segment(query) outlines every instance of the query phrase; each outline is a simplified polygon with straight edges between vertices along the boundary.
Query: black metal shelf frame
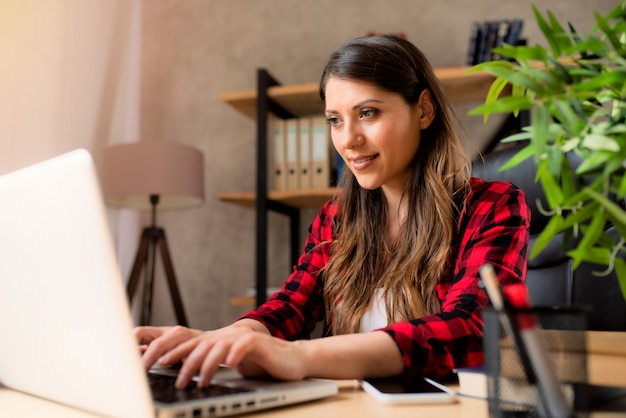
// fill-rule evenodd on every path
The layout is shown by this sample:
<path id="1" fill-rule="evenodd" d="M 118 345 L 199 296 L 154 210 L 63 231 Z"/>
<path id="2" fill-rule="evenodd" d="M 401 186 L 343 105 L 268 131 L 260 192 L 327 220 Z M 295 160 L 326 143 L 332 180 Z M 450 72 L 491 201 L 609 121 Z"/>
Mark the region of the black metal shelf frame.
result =
<path id="1" fill-rule="evenodd" d="M 268 242 L 268 209 L 287 216 L 290 222 L 290 259 L 293 266 L 297 261 L 300 242 L 299 232 L 300 224 L 300 213 L 299 209 L 268 199 L 267 195 L 268 191 L 268 123 L 267 117 L 270 112 L 283 119 L 288 119 L 296 117 L 292 113 L 282 107 L 268 96 L 267 92 L 270 87 L 280 85 L 265 69 L 257 69 L 257 78 L 256 121 L 257 125 L 256 140 L 257 153 L 256 158 L 256 201 L 255 214 L 256 218 L 255 237 L 256 252 L 255 257 L 255 271 L 256 305 L 258 306 L 265 302 L 267 297 L 268 255 L 267 246 Z"/>

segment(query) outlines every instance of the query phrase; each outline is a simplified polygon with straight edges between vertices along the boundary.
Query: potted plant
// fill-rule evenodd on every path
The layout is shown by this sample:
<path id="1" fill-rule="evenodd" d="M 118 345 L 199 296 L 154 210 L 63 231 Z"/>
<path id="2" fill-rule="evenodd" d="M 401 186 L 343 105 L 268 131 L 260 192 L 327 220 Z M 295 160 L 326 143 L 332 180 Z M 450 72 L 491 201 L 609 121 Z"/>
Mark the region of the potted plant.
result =
<path id="1" fill-rule="evenodd" d="M 496 77 L 483 104 L 469 112 L 475 115 L 482 114 L 487 119 L 490 114 L 530 111 L 531 124 L 503 141 L 527 141 L 527 145 L 500 169 L 505 170 L 533 157 L 537 164 L 536 181 L 540 182 L 546 194 L 548 207 L 542 209 L 550 216 L 550 220 L 532 249 L 530 257 L 536 256 L 560 232 L 572 235 L 582 234 L 576 247 L 567 252 L 575 268 L 584 261 L 606 266 L 606 270 L 596 274 L 607 274 L 615 269 L 622 293 L 626 300 L 626 212 L 622 204 L 626 196 L 626 0 L 620 0 L 620 4 L 606 15 L 595 14 L 595 26 L 587 33 L 579 33 L 570 25 L 565 28 L 550 11 L 543 15 L 533 6 L 535 17 L 549 47 L 504 45 L 492 51 L 504 59 L 479 64 L 469 71 L 487 71 Z M 577 153 L 584 160 L 575 170 L 570 167 L 566 153 Z M 605 233 L 607 225 L 614 225 L 619 235 L 616 239 Z"/>

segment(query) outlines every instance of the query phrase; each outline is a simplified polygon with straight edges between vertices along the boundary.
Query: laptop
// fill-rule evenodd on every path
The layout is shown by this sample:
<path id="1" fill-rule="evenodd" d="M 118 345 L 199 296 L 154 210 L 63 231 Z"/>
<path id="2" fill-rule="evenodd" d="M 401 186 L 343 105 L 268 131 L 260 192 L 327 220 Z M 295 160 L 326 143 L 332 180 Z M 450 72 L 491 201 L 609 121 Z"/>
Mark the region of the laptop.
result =
<path id="1" fill-rule="evenodd" d="M 155 377 L 143 369 L 137 344 L 132 333 L 133 325 L 93 161 L 87 150 L 76 150 L 0 177 L 0 334 L 0 384 L 10 388 L 109 417 L 184 417 L 233 415 L 328 397 L 338 392 L 338 385 L 333 381 L 312 379 L 296 382 L 284 382 L 267 379 L 245 379 L 232 369 L 220 368 L 208 390 L 199 390 L 192 384 L 185 390 L 174 389 L 175 370 L 163 370 Z M 159 380 L 165 394 L 157 394 L 149 385 L 149 379 Z"/>

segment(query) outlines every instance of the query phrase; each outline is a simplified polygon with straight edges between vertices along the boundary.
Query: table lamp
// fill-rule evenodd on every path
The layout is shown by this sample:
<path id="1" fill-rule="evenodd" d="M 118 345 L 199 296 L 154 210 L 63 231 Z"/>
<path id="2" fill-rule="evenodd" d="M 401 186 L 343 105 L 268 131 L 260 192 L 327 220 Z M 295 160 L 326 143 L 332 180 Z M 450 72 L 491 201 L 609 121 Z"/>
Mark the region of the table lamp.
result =
<path id="1" fill-rule="evenodd" d="M 141 272 L 145 268 L 144 276 L 143 297 L 141 308 L 140 325 L 147 325 L 151 322 L 152 300 L 157 246 L 159 248 L 165 271 L 168 285 L 177 320 L 180 325 L 188 326 L 187 320 L 177 283 L 164 229 L 156 226 L 156 209 L 178 209 L 200 206 L 204 200 L 204 180 L 203 155 L 199 150 L 185 145 L 154 141 L 141 141 L 114 145 L 105 149 L 102 163 L 102 181 L 104 200 L 107 205 L 118 208 L 128 208 L 151 212 L 151 224 L 143 229 L 136 255 L 127 285 L 127 295 L 131 304 L 138 284 Z"/>

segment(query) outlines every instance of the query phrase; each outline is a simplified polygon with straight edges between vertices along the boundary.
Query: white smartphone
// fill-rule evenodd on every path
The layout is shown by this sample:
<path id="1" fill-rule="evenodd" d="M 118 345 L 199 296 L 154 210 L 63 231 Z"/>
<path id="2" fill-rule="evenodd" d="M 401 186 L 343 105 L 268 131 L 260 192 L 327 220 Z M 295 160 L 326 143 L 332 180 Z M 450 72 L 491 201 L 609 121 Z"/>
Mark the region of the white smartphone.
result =
<path id="1" fill-rule="evenodd" d="M 392 378 L 374 378 L 362 380 L 361 385 L 364 391 L 381 403 L 390 404 L 434 403 L 451 403 L 456 401 L 456 393 L 447 387 L 427 378 L 421 378 L 417 377 L 413 378 L 396 377 Z"/>

